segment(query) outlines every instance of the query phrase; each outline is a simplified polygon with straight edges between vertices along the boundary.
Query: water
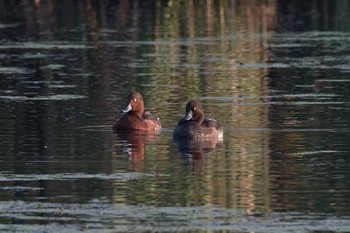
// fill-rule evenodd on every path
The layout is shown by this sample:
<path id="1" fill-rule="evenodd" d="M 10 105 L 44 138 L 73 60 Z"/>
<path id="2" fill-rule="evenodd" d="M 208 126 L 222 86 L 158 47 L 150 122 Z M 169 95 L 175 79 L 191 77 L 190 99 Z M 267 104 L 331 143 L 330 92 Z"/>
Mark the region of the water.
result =
<path id="1" fill-rule="evenodd" d="M 348 232 L 350 228 L 350 216 L 349 109 L 349 7 L 345 0 L 303 3 L 279 1 L 168 1 L 62 2 L 23 1 L 19 4 L 0 0 L 0 162 L 0 230 L 6 232 L 101 232 L 170 231 L 204 232 L 221 231 L 248 232 Z M 207 143 L 188 148 L 179 147 L 172 141 L 172 131 L 184 111 L 185 105 L 192 97 L 200 100 L 207 116 L 215 118 L 224 128 L 224 141 L 220 143 Z M 143 95 L 147 111 L 160 115 L 163 128 L 159 134 L 114 134 L 111 129 L 128 94 L 131 90 L 139 90 Z"/>

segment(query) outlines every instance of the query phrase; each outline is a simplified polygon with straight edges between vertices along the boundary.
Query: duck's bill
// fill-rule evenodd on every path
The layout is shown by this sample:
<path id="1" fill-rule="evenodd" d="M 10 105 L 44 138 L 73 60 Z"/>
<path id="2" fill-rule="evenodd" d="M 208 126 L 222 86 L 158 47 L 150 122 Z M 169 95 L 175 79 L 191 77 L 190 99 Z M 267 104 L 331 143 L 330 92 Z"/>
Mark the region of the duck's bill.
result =
<path id="1" fill-rule="evenodd" d="M 126 113 L 130 111 L 131 109 L 132 111 L 132 107 L 130 103 L 126 104 L 120 111 L 122 113 Z"/>
<path id="2" fill-rule="evenodd" d="M 187 112 L 183 118 L 186 120 L 188 120 L 192 119 L 193 116 L 192 116 L 191 112 L 188 112 L 188 114 Z"/>

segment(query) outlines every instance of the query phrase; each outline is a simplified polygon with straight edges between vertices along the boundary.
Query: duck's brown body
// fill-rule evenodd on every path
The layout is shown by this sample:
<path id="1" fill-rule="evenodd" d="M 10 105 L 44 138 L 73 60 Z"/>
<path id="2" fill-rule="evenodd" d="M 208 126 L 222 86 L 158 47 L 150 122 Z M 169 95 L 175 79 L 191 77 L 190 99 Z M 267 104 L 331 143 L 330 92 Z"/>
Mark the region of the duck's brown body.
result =
<path id="1" fill-rule="evenodd" d="M 155 131 L 161 129 L 161 125 L 160 121 L 158 117 L 148 112 L 144 112 L 144 104 L 142 96 L 139 92 L 132 92 L 129 96 L 127 102 L 123 108 L 122 108 L 121 112 L 126 113 L 112 126 L 113 130 L 151 130 Z"/>

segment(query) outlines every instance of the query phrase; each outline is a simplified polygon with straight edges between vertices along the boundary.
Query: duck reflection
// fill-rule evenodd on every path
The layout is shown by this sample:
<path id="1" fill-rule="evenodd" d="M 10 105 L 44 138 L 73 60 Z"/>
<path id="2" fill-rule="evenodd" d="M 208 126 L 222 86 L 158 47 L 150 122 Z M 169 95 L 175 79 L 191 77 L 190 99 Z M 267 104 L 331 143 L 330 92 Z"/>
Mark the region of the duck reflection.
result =
<path id="1" fill-rule="evenodd" d="M 142 130 L 120 130 L 118 131 L 114 131 L 117 135 L 120 140 L 125 142 L 127 143 L 123 143 L 123 151 L 128 157 L 131 163 L 130 163 L 133 169 L 134 170 L 138 171 L 142 171 L 144 167 L 144 163 L 145 143 L 150 142 L 158 139 L 160 135 L 160 131 L 153 132 Z"/>
<path id="2" fill-rule="evenodd" d="M 209 140 L 189 139 L 185 139 L 187 140 L 177 138 L 173 138 L 174 141 L 178 149 L 181 153 L 181 154 L 187 158 L 194 159 L 200 159 L 206 154 L 210 154 L 210 153 L 215 151 L 220 148 L 223 142 L 222 140 Z"/>
<path id="3" fill-rule="evenodd" d="M 219 125 L 215 119 L 206 118 L 201 106 L 198 100 L 193 99 L 188 102 L 185 109 L 185 114 L 179 121 L 173 132 L 173 139 L 181 153 L 186 156 L 193 159 L 198 159 L 202 158 L 204 154 L 213 151 L 220 146 L 223 140 L 223 127 Z"/>

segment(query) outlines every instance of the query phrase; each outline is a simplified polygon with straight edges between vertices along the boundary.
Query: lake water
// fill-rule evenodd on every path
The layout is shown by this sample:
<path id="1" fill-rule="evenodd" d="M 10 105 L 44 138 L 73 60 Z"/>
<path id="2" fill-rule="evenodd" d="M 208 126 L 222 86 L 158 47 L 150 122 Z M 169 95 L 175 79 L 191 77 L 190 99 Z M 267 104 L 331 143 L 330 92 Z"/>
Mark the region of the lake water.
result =
<path id="1" fill-rule="evenodd" d="M 39 1 L 0 1 L 0 232 L 214 232 L 350 232 L 350 54 L 350 3 L 341 0 L 323 1 L 279 1 L 275 0 L 233 1 Z M 224 139 L 222 143 L 197 144 L 185 149 L 173 142 L 172 131 L 184 112 L 186 102 L 193 98 L 200 100 L 207 116 L 214 118 L 224 127 Z M 160 116 L 163 128 L 159 134 L 126 133 L 114 134 L 110 126 L 121 116 L 119 112 L 129 92 L 137 89 L 143 94 L 146 110 Z"/>

